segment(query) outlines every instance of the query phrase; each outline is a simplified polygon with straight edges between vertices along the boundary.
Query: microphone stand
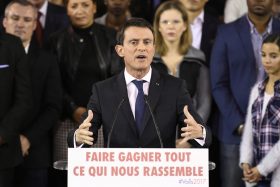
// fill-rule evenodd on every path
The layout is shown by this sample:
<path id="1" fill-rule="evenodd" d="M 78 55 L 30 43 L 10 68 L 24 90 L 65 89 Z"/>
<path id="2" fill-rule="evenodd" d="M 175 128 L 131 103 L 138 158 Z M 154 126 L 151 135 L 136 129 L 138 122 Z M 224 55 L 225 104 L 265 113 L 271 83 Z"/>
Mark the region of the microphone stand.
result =
<path id="1" fill-rule="evenodd" d="M 144 95 L 144 99 L 147 105 L 149 110 L 154 124 L 158 138 L 159 138 L 161 148 L 164 148 L 161 136 L 160 131 L 157 124 L 154 116 L 149 102 L 148 97 L 147 95 Z"/>
<path id="2" fill-rule="evenodd" d="M 119 111 L 120 107 L 121 107 L 125 100 L 125 97 L 123 97 L 118 106 L 115 112 L 114 119 L 112 125 L 112 126 L 109 132 L 107 142 L 107 148 L 110 148 L 110 143 L 113 130 L 116 123 L 116 121 Z"/>

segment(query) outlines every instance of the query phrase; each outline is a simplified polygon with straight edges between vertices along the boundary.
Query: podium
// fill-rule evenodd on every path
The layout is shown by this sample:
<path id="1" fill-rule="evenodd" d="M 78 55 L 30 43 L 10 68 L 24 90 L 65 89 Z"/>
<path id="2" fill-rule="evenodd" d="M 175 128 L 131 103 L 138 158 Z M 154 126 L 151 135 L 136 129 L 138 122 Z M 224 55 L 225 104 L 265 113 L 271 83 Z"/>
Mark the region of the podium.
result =
<path id="1" fill-rule="evenodd" d="M 208 161 L 208 149 L 159 149 L 147 148 L 135 149 L 127 148 L 123 149 L 113 148 L 68 148 L 68 162 L 63 160 L 54 163 L 54 168 L 61 170 L 68 170 L 68 187 L 81 186 L 85 187 L 100 186 L 109 187 L 113 186 L 118 187 L 130 187 L 133 185 L 134 187 L 151 186 L 169 187 L 184 186 L 192 187 L 196 186 L 205 187 L 209 186 L 209 170 L 215 169 L 215 163 Z"/>
<path id="2" fill-rule="evenodd" d="M 55 161 L 53 164 L 53 168 L 59 170 L 65 171 L 68 170 L 68 161 L 66 160 L 57 160 L 59 161 Z M 209 171 L 214 170 L 216 168 L 216 164 L 214 162 L 210 161 L 209 160 L 208 167 L 209 167 Z"/>

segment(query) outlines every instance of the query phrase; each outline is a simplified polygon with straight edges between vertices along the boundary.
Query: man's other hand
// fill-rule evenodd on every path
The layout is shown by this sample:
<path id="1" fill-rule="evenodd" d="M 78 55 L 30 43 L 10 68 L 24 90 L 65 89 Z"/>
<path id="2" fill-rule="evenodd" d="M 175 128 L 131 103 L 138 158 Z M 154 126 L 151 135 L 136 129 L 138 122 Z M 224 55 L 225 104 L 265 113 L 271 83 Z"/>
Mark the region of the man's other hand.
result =
<path id="1" fill-rule="evenodd" d="M 93 145 L 94 138 L 93 137 L 92 138 L 93 134 L 89 129 L 91 126 L 91 121 L 93 118 L 93 113 L 90 109 L 88 112 L 88 116 L 87 117 L 79 127 L 76 132 L 76 143 L 79 145 L 84 144 Z"/>

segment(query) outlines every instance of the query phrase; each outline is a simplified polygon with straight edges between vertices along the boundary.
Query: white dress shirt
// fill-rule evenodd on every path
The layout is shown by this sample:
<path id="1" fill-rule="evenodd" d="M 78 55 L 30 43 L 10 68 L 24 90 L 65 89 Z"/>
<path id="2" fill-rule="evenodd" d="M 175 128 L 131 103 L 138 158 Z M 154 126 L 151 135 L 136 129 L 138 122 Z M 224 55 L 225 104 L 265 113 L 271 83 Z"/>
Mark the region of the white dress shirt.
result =
<path id="1" fill-rule="evenodd" d="M 135 80 L 139 80 L 141 79 L 137 79 L 128 73 L 126 68 L 125 67 L 124 73 L 125 81 L 126 81 L 128 97 L 130 105 L 134 117 L 135 119 L 135 107 L 136 99 L 138 94 L 138 90 L 136 86 L 132 81 Z M 149 87 L 152 73 L 152 69 L 151 66 L 148 72 L 141 80 L 145 80 L 147 82 L 143 83 L 143 90 L 145 95 L 148 95 Z M 204 145 L 205 144 L 206 132 L 205 128 L 203 128 L 203 139 L 195 139 L 200 145 Z M 74 147 L 77 147 L 76 145 L 75 136 L 76 136 L 76 132 L 75 131 L 73 142 L 74 140 Z M 82 147 L 83 145 L 83 144 L 79 146 L 78 147 Z"/>
<path id="2" fill-rule="evenodd" d="M 200 49 L 202 35 L 202 31 L 204 20 L 204 11 L 203 11 L 194 19 L 193 23 L 190 24 L 192 32 L 192 46 L 198 49 Z"/>
<path id="3" fill-rule="evenodd" d="M 48 0 L 46 0 L 42 6 L 42 7 L 37 11 L 41 13 L 40 22 L 43 28 L 45 28 L 46 21 L 47 11 L 48 4 Z"/>
<path id="4" fill-rule="evenodd" d="M 224 14 L 224 22 L 227 23 L 234 21 L 242 16 L 248 12 L 247 1 L 245 0 L 227 0 L 225 5 Z"/>
<path id="5" fill-rule="evenodd" d="M 135 80 L 140 80 L 133 77 L 133 76 L 128 73 L 126 69 L 124 71 L 125 82 L 126 81 L 128 97 L 131 108 L 134 118 L 135 120 L 135 107 L 136 99 L 138 94 L 138 90 L 136 86 L 132 81 Z M 143 83 L 143 90 L 145 95 L 148 95 L 149 88 L 151 77 L 152 72 L 152 68 L 150 67 L 149 71 L 141 80 L 147 81 Z"/>
<path id="6" fill-rule="evenodd" d="M 29 50 L 30 44 L 29 42 L 26 47 L 24 47 L 25 52 L 27 55 Z"/>

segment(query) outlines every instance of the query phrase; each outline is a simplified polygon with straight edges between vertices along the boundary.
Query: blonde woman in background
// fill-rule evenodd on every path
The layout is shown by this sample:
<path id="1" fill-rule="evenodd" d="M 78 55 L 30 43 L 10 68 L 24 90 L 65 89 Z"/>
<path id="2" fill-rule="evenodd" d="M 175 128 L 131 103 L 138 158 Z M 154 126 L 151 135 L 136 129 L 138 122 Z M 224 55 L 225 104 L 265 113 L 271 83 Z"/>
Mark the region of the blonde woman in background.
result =
<path id="1" fill-rule="evenodd" d="M 154 26 L 156 45 L 156 54 L 153 60 L 152 66 L 161 72 L 166 73 L 184 79 L 187 84 L 187 88 L 193 100 L 194 105 L 197 111 L 204 121 L 207 122 L 210 113 L 211 103 L 209 72 L 206 66 L 203 64 L 205 60 L 205 56 L 203 52 L 191 46 L 192 41 L 191 36 L 191 28 L 190 30 L 186 8 L 178 1 L 167 1 L 160 5 L 156 12 L 154 20 Z"/>

